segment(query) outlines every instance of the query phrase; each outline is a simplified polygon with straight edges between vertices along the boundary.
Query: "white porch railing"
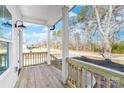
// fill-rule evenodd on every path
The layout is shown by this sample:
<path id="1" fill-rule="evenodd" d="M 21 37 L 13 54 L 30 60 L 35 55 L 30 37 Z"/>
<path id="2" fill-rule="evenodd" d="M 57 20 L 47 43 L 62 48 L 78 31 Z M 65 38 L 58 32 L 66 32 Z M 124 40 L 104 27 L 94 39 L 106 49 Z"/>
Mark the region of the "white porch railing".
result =
<path id="1" fill-rule="evenodd" d="M 47 63 L 47 52 L 33 52 L 29 53 L 23 53 L 23 66 L 30 66 L 37 65 L 45 63 Z M 52 54 L 50 54 L 50 59 L 51 63 L 55 65 L 56 66 L 61 66 L 58 64 L 60 64 L 60 60 Z M 60 67 L 60 68 L 61 68 L 62 67 Z"/>
<path id="2" fill-rule="evenodd" d="M 42 64 L 47 62 L 47 52 L 33 52 L 29 53 L 23 53 L 23 66 L 30 66 L 35 65 Z"/>
<path id="3" fill-rule="evenodd" d="M 99 87 L 97 88 L 105 87 L 109 87 L 107 88 L 114 87 L 124 87 L 124 73 L 122 72 L 117 71 L 104 67 L 89 63 L 75 59 L 71 58 L 67 58 L 68 66 L 68 78 L 67 83 L 72 87 Z"/>

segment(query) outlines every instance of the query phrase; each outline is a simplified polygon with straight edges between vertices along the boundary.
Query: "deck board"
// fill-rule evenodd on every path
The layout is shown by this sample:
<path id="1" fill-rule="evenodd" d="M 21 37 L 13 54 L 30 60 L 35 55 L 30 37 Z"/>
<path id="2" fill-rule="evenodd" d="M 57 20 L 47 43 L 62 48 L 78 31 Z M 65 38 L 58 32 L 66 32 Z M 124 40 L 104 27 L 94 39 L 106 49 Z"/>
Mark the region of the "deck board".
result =
<path id="1" fill-rule="evenodd" d="M 61 75 L 61 71 L 57 69 L 51 65 L 47 65 L 43 64 L 45 65 L 32 66 L 28 67 L 24 67 L 21 72 L 18 80 L 15 87 L 18 88 L 62 88 L 65 86 L 62 84 Z"/>

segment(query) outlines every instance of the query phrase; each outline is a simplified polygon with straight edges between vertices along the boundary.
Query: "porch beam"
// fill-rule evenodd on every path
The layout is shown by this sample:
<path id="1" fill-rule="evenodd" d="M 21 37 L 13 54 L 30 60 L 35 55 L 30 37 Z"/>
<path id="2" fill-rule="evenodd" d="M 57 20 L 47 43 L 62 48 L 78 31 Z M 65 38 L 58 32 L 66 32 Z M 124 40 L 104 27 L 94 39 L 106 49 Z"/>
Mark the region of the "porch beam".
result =
<path id="1" fill-rule="evenodd" d="M 48 25 L 47 37 L 47 64 L 51 64 L 50 59 L 50 27 Z"/>
<path id="2" fill-rule="evenodd" d="M 65 6 L 62 8 L 62 13 L 63 19 L 62 17 L 63 23 L 62 37 L 62 77 L 63 83 L 66 83 L 68 76 L 68 63 L 66 61 L 66 57 L 69 57 L 69 37 L 68 24 L 68 20 L 69 16 L 68 11 L 69 13 L 69 8 Z"/>
<path id="3" fill-rule="evenodd" d="M 31 23 L 39 24 L 40 25 L 47 25 L 48 26 L 49 25 L 47 20 L 41 19 L 43 20 L 34 18 L 24 16 L 23 19 L 23 21 Z"/>

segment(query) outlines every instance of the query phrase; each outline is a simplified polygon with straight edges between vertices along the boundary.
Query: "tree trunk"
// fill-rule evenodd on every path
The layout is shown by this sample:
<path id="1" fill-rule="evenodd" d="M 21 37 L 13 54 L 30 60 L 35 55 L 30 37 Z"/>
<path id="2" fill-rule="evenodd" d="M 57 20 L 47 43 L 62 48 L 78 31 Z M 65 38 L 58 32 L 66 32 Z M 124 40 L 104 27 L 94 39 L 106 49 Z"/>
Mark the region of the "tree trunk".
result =
<path id="1" fill-rule="evenodd" d="M 112 50 L 109 40 L 104 40 L 106 41 L 102 44 L 104 44 L 103 47 L 103 56 L 107 62 L 111 62 L 111 50 Z"/>

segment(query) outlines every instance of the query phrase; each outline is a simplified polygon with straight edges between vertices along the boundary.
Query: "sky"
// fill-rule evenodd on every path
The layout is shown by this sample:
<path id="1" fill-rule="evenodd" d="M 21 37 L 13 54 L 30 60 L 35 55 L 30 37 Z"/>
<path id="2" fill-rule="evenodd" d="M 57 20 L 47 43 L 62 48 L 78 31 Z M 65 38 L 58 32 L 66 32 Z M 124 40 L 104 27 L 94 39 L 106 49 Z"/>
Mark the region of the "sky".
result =
<path id="1" fill-rule="evenodd" d="M 25 44 L 26 43 L 30 43 L 30 44 L 34 43 L 39 42 L 42 40 L 46 39 L 47 35 L 46 31 L 47 33 L 47 27 L 42 25 L 33 24 L 29 23 L 24 23 L 24 24 L 26 27 L 24 30 L 23 36 Z"/>
<path id="2" fill-rule="evenodd" d="M 82 6 L 75 6 L 69 13 L 69 17 L 74 16 L 75 16 L 79 13 L 82 8 Z M 57 31 L 59 29 L 62 27 L 62 20 L 60 20 L 55 26 Z"/>
<path id="3" fill-rule="evenodd" d="M 9 20 L 7 20 L 0 18 L 0 38 L 11 39 L 11 36 L 12 28 L 9 26 L 6 27 L 2 24 L 5 23 Z M 10 19 L 9 22 L 11 22 Z"/>

